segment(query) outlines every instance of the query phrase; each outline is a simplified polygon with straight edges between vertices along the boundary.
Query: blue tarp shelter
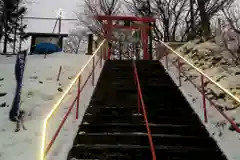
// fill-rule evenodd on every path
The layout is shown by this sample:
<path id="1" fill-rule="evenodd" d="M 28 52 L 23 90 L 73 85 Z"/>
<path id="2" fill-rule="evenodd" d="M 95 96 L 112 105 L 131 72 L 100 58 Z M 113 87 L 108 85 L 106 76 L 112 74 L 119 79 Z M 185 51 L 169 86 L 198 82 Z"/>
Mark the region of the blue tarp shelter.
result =
<path id="1" fill-rule="evenodd" d="M 45 43 L 40 43 L 35 46 L 33 52 L 33 54 L 50 54 L 55 52 L 59 52 L 63 50 L 55 44 L 44 42 Z"/>

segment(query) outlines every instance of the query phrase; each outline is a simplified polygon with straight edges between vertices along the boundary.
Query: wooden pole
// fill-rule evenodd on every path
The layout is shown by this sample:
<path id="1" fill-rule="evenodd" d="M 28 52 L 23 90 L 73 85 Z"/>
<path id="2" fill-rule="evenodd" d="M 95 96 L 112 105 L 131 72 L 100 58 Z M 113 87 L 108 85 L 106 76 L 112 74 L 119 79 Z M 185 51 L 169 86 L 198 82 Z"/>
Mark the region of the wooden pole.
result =
<path id="1" fill-rule="evenodd" d="M 87 51 L 86 55 L 92 55 L 93 51 L 92 53 L 93 47 L 93 34 L 89 34 L 88 37 L 88 53 Z"/>

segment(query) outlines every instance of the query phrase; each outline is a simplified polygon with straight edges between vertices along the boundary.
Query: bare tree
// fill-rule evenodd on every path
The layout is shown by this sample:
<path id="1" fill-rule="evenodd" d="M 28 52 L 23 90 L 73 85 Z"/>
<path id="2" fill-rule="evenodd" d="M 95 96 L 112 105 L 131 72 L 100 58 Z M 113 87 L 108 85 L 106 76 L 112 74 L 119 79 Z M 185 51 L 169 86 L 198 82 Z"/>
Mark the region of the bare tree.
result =
<path id="1" fill-rule="evenodd" d="M 86 42 L 87 36 L 86 32 L 87 33 L 86 29 L 78 29 L 70 31 L 70 33 L 67 39 L 65 40 L 64 51 L 67 52 L 78 54 L 79 52 L 79 48 L 82 47 L 80 48 L 84 48 L 86 49 Z M 84 43 L 85 45 L 85 47 L 84 45 L 83 47 Z"/>
<path id="2" fill-rule="evenodd" d="M 228 50 L 232 57 L 233 63 L 238 64 L 239 64 L 240 56 L 240 13 L 239 15 L 240 9 L 240 5 L 236 4 L 234 5 L 230 5 L 222 10 L 226 21 L 228 23 L 226 23 L 224 31 L 222 33 L 222 40 L 225 48 Z"/>
<path id="3" fill-rule="evenodd" d="M 84 26 L 90 30 L 92 32 L 97 35 L 101 37 L 105 35 L 105 31 L 103 26 L 103 22 L 99 20 L 97 20 L 95 16 L 102 15 L 115 15 L 119 13 L 120 9 L 120 4 L 119 0 L 110 0 L 112 1 L 106 0 L 85 0 L 84 8 L 84 12 L 83 13 L 81 12 L 77 13 L 77 16 L 79 21 L 79 25 Z"/>
<path id="4" fill-rule="evenodd" d="M 200 0 L 193 0 L 152 0 L 150 5 L 151 9 L 151 16 L 156 17 L 158 22 L 154 26 L 154 40 L 161 39 L 168 41 L 174 41 L 178 39 L 177 35 L 182 35 L 181 39 L 183 40 L 188 38 L 188 36 L 193 30 L 195 34 L 191 34 L 195 36 L 195 37 L 191 37 L 191 39 L 196 37 L 197 34 L 200 36 L 205 35 L 205 36 L 209 35 L 210 27 L 210 19 L 218 13 L 219 13 L 221 9 L 226 7 L 231 4 L 233 0 Z M 133 2 L 128 2 L 130 1 L 125 0 L 127 5 L 130 12 L 135 13 L 135 15 L 139 15 L 146 16 L 146 12 L 148 9 L 148 5 L 143 5 L 146 4 L 146 0 L 133 0 Z M 182 32 L 184 29 L 184 34 L 180 34 L 177 32 Z"/>

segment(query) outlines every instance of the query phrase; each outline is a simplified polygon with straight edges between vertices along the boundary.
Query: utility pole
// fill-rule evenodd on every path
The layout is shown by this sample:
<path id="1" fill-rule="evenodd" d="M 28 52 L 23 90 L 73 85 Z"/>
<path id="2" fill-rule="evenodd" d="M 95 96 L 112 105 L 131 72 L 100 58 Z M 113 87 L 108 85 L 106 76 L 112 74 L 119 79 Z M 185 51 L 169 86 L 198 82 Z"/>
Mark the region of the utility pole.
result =
<path id="1" fill-rule="evenodd" d="M 61 13 L 58 20 L 59 21 L 58 25 L 59 23 L 58 29 L 58 33 L 61 34 L 61 27 L 62 23 L 61 25 L 62 21 L 61 20 L 62 18 L 61 15 L 62 17 Z"/>

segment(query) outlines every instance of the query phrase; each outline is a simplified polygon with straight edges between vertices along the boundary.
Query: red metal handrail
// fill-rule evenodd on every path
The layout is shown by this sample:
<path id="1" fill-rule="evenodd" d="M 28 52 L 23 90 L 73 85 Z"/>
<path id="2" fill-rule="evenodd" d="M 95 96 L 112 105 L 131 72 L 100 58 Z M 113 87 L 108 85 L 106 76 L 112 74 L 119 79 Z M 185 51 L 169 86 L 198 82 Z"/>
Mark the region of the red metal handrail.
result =
<path id="1" fill-rule="evenodd" d="M 44 156 L 46 157 L 55 141 L 61 130 L 64 124 L 68 117 L 75 105 L 76 103 L 76 119 L 78 119 L 79 107 L 79 105 L 80 95 L 87 83 L 91 76 L 92 76 L 92 85 L 94 86 L 95 77 L 94 74 L 95 76 L 94 70 L 95 72 L 96 67 L 100 61 L 100 67 L 102 67 L 103 52 L 107 52 L 101 48 L 100 49 L 100 55 L 95 65 L 95 56 L 98 54 L 95 54 L 92 58 L 93 63 L 92 64 L 92 69 L 86 80 L 84 82 L 82 86 L 81 85 L 81 74 L 78 78 L 78 83 L 77 88 L 78 86 L 78 91 L 76 96 L 73 101 L 64 117 L 59 126 L 54 135 L 47 146 L 44 152 Z"/>
<path id="2" fill-rule="evenodd" d="M 148 120 L 146 111 L 145 107 L 146 108 L 143 98 L 142 92 L 138 76 L 137 69 L 134 59 L 133 62 L 133 67 L 134 77 L 137 89 L 138 95 L 138 111 L 140 114 L 140 110 L 141 106 L 142 108 L 144 119 L 146 126 L 148 136 L 149 140 L 150 147 L 152 155 L 152 160 L 156 160 L 156 156 L 155 149 L 152 138 L 151 131 L 150 129 Z"/>
<path id="3" fill-rule="evenodd" d="M 230 118 L 226 113 L 219 109 L 219 105 L 218 105 L 215 103 L 208 97 L 207 96 L 205 91 L 204 80 L 205 79 L 214 84 L 220 89 L 224 92 L 231 97 L 234 97 L 231 95 L 224 91 L 227 90 L 220 87 L 218 86 L 220 85 L 216 85 L 216 82 L 212 82 L 214 81 L 208 77 L 201 71 L 196 69 L 196 67 L 193 67 L 193 65 L 181 56 L 178 54 L 170 47 L 164 43 L 162 41 L 163 45 L 164 45 L 173 52 L 174 52 L 177 57 L 177 60 L 175 63 L 171 61 L 169 60 L 168 55 L 167 53 L 165 56 L 165 63 L 167 70 L 168 68 L 168 61 L 169 61 L 177 68 L 179 73 L 179 77 L 178 82 L 179 80 L 179 86 L 181 86 L 181 73 L 198 91 L 202 94 L 202 98 L 204 113 L 204 120 L 206 124 L 208 122 L 207 109 L 206 100 L 208 100 L 213 107 L 229 122 L 235 130 L 236 132 L 240 133 L 240 129 L 233 119 Z M 193 68 L 199 73 L 200 73 L 201 83 L 201 88 L 198 87 L 181 69 L 181 67 L 183 64 L 187 64 Z M 184 60 L 182 61 L 184 62 L 180 63 L 180 59 Z M 176 64 L 175 64 L 176 62 L 178 63 Z M 236 100 L 235 98 L 234 100 Z"/>

